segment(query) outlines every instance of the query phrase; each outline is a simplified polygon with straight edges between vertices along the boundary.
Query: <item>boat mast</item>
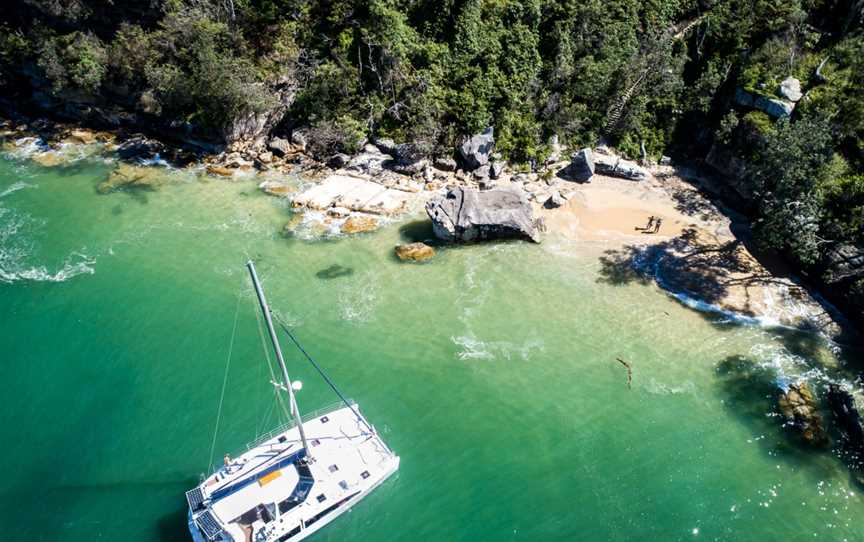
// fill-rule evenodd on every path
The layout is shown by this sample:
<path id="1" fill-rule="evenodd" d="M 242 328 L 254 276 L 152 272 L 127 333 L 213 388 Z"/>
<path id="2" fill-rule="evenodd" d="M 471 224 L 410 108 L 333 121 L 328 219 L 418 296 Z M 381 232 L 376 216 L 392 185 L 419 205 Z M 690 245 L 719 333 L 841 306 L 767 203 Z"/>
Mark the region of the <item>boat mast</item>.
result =
<path id="1" fill-rule="evenodd" d="M 269 307 L 266 301 L 262 287 L 258 279 L 253 262 L 249 260 L 246 265 L 250 273 L 251 277 L 259 303 L 264 316 L 275 353 L 281 368 L 284 382 L 289 398 L 291 414 L 298 427 L 303 447 L 306 451 L 308 460 L 312 460 L 311 452 L 307 442 L 300 414 L 297 405 L 294 393 L 287 369 L 273 324 Z"/>

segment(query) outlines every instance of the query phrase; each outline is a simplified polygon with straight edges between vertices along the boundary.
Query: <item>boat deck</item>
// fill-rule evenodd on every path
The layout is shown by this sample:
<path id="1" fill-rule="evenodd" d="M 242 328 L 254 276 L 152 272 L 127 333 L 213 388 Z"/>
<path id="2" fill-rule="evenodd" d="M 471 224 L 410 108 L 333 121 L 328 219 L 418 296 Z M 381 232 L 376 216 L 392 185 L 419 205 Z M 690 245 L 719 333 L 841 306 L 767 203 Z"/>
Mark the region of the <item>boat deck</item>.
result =
<path id="1" fill-rule="evenodd" d="M 303 423 L 309 447 L 310 460 L 302 447 L 298 429 L 292 427 L 260 442 L 219 470 L 199 486 L 202 502 L 197 513 L 209 513 L 224 531 L 221 536 L 230 535 L 225 540 L 275 540 L 292 531 L 303 531 L 350 500 L 357 499 L 395 471 L 399 460 L 376 435 L 348 407 L 344 407 L 312 417 Z M 190 498 L 190 506 L 195 514 L 194 499 Z"/>

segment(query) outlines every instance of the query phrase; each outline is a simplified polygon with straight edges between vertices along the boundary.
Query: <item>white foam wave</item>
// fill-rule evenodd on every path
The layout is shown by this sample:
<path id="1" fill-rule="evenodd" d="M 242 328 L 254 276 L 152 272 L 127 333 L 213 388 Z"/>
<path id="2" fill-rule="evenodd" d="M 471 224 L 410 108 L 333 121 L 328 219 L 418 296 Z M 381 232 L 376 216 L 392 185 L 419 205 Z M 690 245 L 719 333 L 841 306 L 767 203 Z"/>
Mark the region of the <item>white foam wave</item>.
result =
<path id="1" fill-rule="evenodd" d="M 33 187 L 37 186 L 22 181 L 18 181 L 11 185 L 0 193 L 0 198 L 2 198 L 13 193 L 28 187 Z"/>
<path id="2" fill-rule="evenodd" d="M 11 283 L 21 281 L 46 282 L 63 282 L 81 274 L 91 274 L 95 273 L 95 259 L 80 253 L 73 253 L 66 260 L 61 268 L 55 272 L 51 272 L 44 266 L 40 266 L 23 269 L 9 270 L 0 267 L 0 282 Z"/>
<path id="3" fill-rule="evenodd" d="M 170 168 L 170 164 L 166 160 L 161 157 L 159 153 L 157 153 L 151 158 L 142 158 L 138 160 L 139 164 L 143 166 L 159 166 L 163 167 Z"/>
<path id="4" fill-rule="evenodd" d="M 484 360 L 503 359 L 510 360 L 517 358 L 527 362 L 534 351 L 545 351 L 545 344 L 540 339 L 530 339 L 521 344 L 504 341 L 484 341 L 479 339 L 472 332 L 465 335 L 451 337 L 451 341 L 462 349 L 455 355 L 461 360 Z"/>
<path id="5" fill-rule="evenodd" d="M 375 274 L 370 272 L 362 274 L 355 279 L 345 283 L 341 288 L 338 295 L 340 317 L 344 320 L 356 323 L 365 323 L 372 319 L 379 301 L 379 288 Z"/>

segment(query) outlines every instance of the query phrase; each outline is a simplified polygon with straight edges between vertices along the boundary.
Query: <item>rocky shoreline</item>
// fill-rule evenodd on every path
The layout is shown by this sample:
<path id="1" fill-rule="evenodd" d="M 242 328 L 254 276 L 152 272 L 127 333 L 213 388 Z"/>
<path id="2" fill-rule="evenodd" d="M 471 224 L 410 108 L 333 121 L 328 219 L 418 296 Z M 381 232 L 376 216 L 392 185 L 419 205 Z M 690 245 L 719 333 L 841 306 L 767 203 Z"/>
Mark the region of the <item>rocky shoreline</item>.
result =
<path id="1" fill-rule="evenodd" d="M 618 157 L 608 147 L 587 148 L 572 152 L 553 140 L 551 157 L 532 172 L 509 166 L 494 149 L 494 131 L 490 128 L 465 140 L 450 157 L 428 157 L 411 145 L 384 139 L 365 144 L 355 156 L 335 155 L 322 162 L 310 157 L 302 131 L 295 131 L 289 139 L 277 137 L 255 143 L 237 143 L 217 155 L 198 153 L 134 133 L 96 131 L 41 119 L 28 122 L 0 121 L 0 139 L 6 151 L 32 146 L 29 158 L 48 168 L 80 155 L 67 149 L 97 146 L 95 152 L 118 157 L 116 167 L 97 188 L 100 195 L 119 190 L 154 189 L 164 180 L 163 166 L 195 170 L 201 175 L 227 179 L 258 177 L 260 190 L 274 197 L 287 198 L 298 214 L 284 228 L 289 235 L 308 214 L 324 229 L 348 235 L 372 232 L 383 224 L 426 210 L 439 243 L 467 242 L 508 237 L 540 242 L 545 233 L 616 244 L 602 259 L 605 273 L 648 272 L 662 287 L 748 317 L 774 319 L 778 324 L 818 329 L 830 337 L 840 335 L 837 313 L 813 297 L 791 274 L 779 277 L 766 270 L 731 231 L 731 222 L 697 188 L 702 179 L 683 178 L 680 171 L 667 164 L 643 166 Z M 660 218 L 664 225 L 656 234 L 647 235 L 637 227 L 651 217 Z M 410 261 L 427 261 L 435 251 L 415 248 L 396 252 L 424 256 L 403 258 Z M 777 305 L 794 305 L 796 310 L 777 313 Z M 291 178 L 299 177 L 309 182 L 299 187 Z"/>

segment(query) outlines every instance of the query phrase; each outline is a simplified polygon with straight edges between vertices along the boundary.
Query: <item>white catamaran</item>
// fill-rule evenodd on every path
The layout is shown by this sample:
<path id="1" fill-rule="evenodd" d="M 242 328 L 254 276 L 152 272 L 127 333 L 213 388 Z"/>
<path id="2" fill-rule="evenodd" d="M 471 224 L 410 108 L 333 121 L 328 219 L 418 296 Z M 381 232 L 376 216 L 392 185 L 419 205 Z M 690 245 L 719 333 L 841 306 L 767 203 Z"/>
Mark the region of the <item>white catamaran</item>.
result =
<path id="1" fill-rule="evenodd" d="M 301 417 L 267 303 L 251 260 L 247 265 L 281 371 L 283 382 L 277 389 L 287 393 L 292 421 L 272 431 L 248 446 L 246 452 L 233 459 L 226 455 L 224 465 L 186 494 L 189 507 L 189 526 L 194 542 L 292 542 L 302 540 L 323 527 L 362 499 L 398 470 L 400 459 L 388 447 L 373 427 L 361 414 L 358 405 L 346 399 L 333 387 L 342 401 L 339 405 Z M 311 363 L 315 363 L 297 342 L 298 347 Z M 321 372 L 328 384 L 333 383 Z"/>

